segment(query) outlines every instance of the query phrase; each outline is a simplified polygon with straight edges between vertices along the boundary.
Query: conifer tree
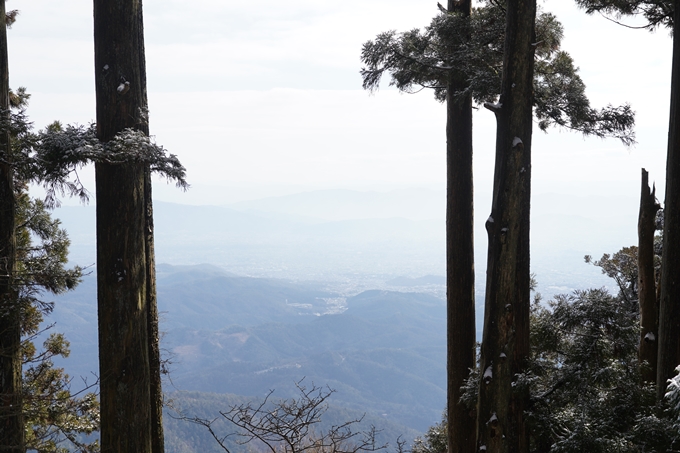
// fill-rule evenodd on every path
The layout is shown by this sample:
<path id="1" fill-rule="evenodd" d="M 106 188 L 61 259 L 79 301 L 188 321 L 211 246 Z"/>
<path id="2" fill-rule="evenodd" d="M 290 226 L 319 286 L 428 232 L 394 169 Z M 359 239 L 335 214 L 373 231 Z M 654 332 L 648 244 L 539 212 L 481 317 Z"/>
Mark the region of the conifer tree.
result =
<path id="1" fill-rule="evenodd" d="M 480 357 L 480 382 L 477 412 L 477 439 L 479 450 L 495 453 L 529 453 L 529 440 L 525 414 L 529 399 L 529 389 L 517 383 L 516 379 L 526 368 L 529 357 L 530 259 L 529 239 L 532 123 L 536 4 L 536 0 L 507 0 L 507 10 L 501 94 L 498 103 L 485 105 L 495 113 L 497 122 L 496 153 L 492 207 L 486 226 L 489 239 L 484 326 Z"/>
<path id="2" fill-rule="evenodd" d="M 0 20 L 0 446 L 11 452 L 25 452 L 24 425 L 21 393 L 21 356 L 20 352 L 21 322 L 21 312 L 16 300 L 16 289 L 13 281 L 15 273 L 16 261 L 15 211 L 16 207 L 14 181 L 14 174 L 9 129 L 10 118 L 8 54 L 7 45 L 7 21 Z M 5 1 L 0 0 L 0 19 L 6 16 Z"/>
<path id="3" fill-rule="evenodd" d="M 476 364 L 475 305 L 473 183 L 472 96 L 468 89 L 469 84 L 465 73 L 452 68 L 446 78 L 446 91 L 447 121 L 446 125 L 447 183 L 446 230 L 447 304 L 447 358 L 447 409 L 449 453 L 471 453 L 475 451 L 474 418 L 472 413 L 460 403 L 461 387 Z M 447 13 L 458 15 L 468 21 L 472 11 L 471 0 L 456 1 L 448 0 Z M 459 41 L 450 47 L 467 45 L 471 38 L 469 31 L 458 36 Z M 466 93 L 458 96 L 454 93 Z"/>
<path id="4" fill-rule="evenodd" d="M 14 280 L 17 298 L 15 302 L 21 309 L 22 344 L 21 349 L 23 370 L 22 395 L 23 403 L 22 410 L 25 422 L 26 448 L 46 453 L 63 451 L 66 443 L 70 443 L 83 453 L 100 451 L 98 441 L 80 442 L 78 434 L 90 434 L 99 429 L 99 406 L 96 394 L 88 391 L 93 385 L 74 393 L 71 389 L 71 378 L 60 368 L 55 366 L 52 359 L 57 356 L 69 357 L 69 345 L 63 335 L 53 332 L 44 342 L 41 350 L 34 345 L 36 338 L 50 328 L 40 329 L 45 316 L 53 310 L 53 303 L 44 300 L 46 294 L 58 294 L 74 289 L 82 275 L 80 267 L 66 268 L 69 240 L 59 221 L 52 219 L 42 200 L 31 200 L 22 186 L 17 192 L 17 248 L 16 274 Z"/>
<path id="5" fill-rule="evenodd" d="M 451 452 L 470 452 L 475 450 L 471 420 L 474 412 L 460 404 L 461 387 L 475 363 L 473 219 L 472 193 L 472 102 L 493 101 L 500 92 L 505 24 L 505 7 L 499 2 L 487 2 L 483 7 L 472 9 L 469 2 L 450 1 L 446 10 L 440 5 L 441 12 L 423 32 L 414 30 L 405 33 L 387 32 L 364 44 L 362 52 L 364 89 L 376 90 L 384 73 L 391 74 L 391 83 L 401 91 L 410 92 L 424 88 L 433 89 L 438 100 L 447 102 L 447 293 L 448 342 L 447 377 L 448 444 Z M 539 16 L 536 44 L 537 70 L 533 82 L 535 111 L 542 131 L 553 125 L 577 130 L 589 135 L 617 137 L 627 144 L 632 143 L 633 114 L 628 106 L 616 108 L 592 109 L 584 93 L 585 88 L 569 55 L 559 49 L 562 31 L 559 23 L 549 13 Z"/>
<path id="6" fill-rule="evenodd" d="M 671 102 L 666 170 L 666 184 L 664 208 L 664 219 L 660 306 L 659 311 L 659 337 L 657 367 L 657 397 L 660 401 L 664 397 L 668 380 L 674 377 L 675 369 L 680 363 L 680 297 L 680 10 L 676 2 L 673 20 L 673 46 L 671 92 Z"/>
<path id="7" fill-rule="evenodd" d="M 102 436 L 107 448 L 122 451 L 148 451 L 138 446 L 147 445 L 156 453 L 164 451 L 161 412 L 160 367 L 155 282 L 145 283 L 155 278 L 153 259 L 146 259 L 153 250 L 153 231 L 150 180 L 151 171 L 159 173 L 186 189 L 185 170 L 175 157 L 148 138 L 141 3 L 133 1 L 123 6 L 110 1 L 95 2 L 95 37 L 96 57 L 107 60 L 96 74 L 98 95 L 98 118 L 102 122 L 95 127 L 63 126 L 57 122 L 34 135 L 21 110 L 10 118 L 9 108 L 1 109 L 0 163 L 0 304 L 2 320 L 0 336 L 0 445 L 10 451 L 24 451 L 24 423 L 21 407 L 21 349 L 20 337 L 22 312 L 17 300 L 14 179 L 43 185 L 47 191 L 46 206 L 59 205 L 58 194 L 66 194 L 87 200 L 88 192 L 73 173 L 86 163 L 95 163 L 98 184 L 106 188 L 98 203 L 98 226 L 102 227 L 98 234 L 99 283 L 100 347 L 104 350 L 101 373 L 102 402 L 108 411 Z M 11 99 L 9 89 L 3 95 L 2 82 L 8 88 L 5 27 L 0 32 L 0 102 L 8 106 Z M 45 362 L 41 369 L 50 371 L 57 388 L 67 380 L 64 374 Z M 2 9 L 8 25 L 16 18 L 16 11 L 7 13 Z M 26 92 L 20 89 L 16 95 L 19 104 Z M 148 359 L 151 354 L 156 370 L 150 370 Z M 10 148 L 10 130 L 16 143 Z"/>
<path id="8" fill-rule="evenodd" d="M 680 8 L 676 7 L 678 3 L 671 0 L 576 0 L 577 4 L 591 14 L 595 12 L 619 16 L 642 16 L 648 21 L 644 28 L 653 30 L 661 26 L 672 29 L 673 43 L 671 89 L 671 101 L 667 152 L 664 212 L 663 247 L 660 288 L 657 371 L 656 380 L 658 400 L 663 400 L 668 380 L 674 377 L 676 368 L 680 363 L 680 338 L 677 334 L 680 329 L 680 34 Z"/>

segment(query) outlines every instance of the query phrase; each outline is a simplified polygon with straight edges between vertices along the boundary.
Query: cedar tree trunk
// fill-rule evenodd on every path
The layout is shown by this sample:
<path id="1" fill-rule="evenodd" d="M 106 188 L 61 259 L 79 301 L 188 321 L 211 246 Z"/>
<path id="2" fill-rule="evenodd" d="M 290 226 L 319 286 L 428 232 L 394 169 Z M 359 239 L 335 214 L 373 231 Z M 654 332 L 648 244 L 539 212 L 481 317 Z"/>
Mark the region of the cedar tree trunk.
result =
<path id="1" fill-rule="evenodd" d="M 155 381 L 157 361 L 153 354 L 159 347 L 153 344 L 159 336 L 148 330 L 157 325 L 155 301 L 155 272 L 153 268 L 153 225 L 149 218 L 152 214 L 148 165 L 135 163 L 115 164 L 97 163 L 95 167 L 97 198 L 97 258 L 100 368 L 101 434 L 102 451 L 138 453 L 159 452 L 162 447 L 162 430 L 156 405 L 159 400 L 160 385 Z M 104 143 L 126 128 L 134 128 L 148 133 L 146 84 L 142 5 L 141 0 L 94 0 L 95 73 L 97 102 L 97 135 Z"/>
<path id="2" fill-rule="evenodd" d="M 473 453 L 475 449 L 475 415 L 460 402 L 461 387 L 469 375 L 469 370 L 475 367 L 475 332 L 473 198 L 472 137 L 472 100 L 470 95 L 454 97 L 452 93 L 462 92 L 467 86 L 467 82 L 462 74 L 452 72 L 447 88 L 447 212 L 446 216 L 447 274 L 447 418 L 448 422 L 447 441 L 449 453 Z M 454 1 L 448 0 L 448 10 L 470 16 L 471 0 Z"/>
<path id="3" fill-rule="evenodd" d="M 656 382 L 657 365 L 658 313 L 658 301 L 656 293 L 656 282 L 654 260 L 654 244 L 656 212 L 661 208 L 656 201 L 655 190 L 650 190 L 648 180 L 648 172 L 642 168 L 640 206 L 638 224 L 638 273 L 639 277 L 638 290 L 640 313 L 640 339 L 638 353 L 640 363 L 646 361 L 650 367 L 643 369 L 642 378 L 645 382 Z"/>
<path id="4" fill-rule="evenodd" d="M 162 415 L 163 397 L 161 381 L 160 354 L 159 341 L 160 341 L 158 312 L 156 291 L 153 209 L 152 198 L 152 186 L 150 170 L 147 166 L 144 174 L 146 207 L 146 228 L 147 290 L 147 319 L 149 342 L 150 379 L 151 419 L 152 439 L 152 453 L 165 453 Z"/>
<path id="5" fill-rule="evenodd" d="M 486 106 L 496 113 L 497 135 L 493 198 L 491 214 L 486 224 L 489 240 L 484 326 L 480 363 L 480 379 L 477 422 L 478 450 L 490 453 L 525 453 L 529 450 L 528 433 L 524 413 L 529 396 L 527 387 L 515 385 L 516 375 L 522 373 L 530 352 L 529 335 L 530 291 L 530 259 L 529 240 L 531 153 L 533 82 L 536 0 L 508 0 L 502 85 L 499 103 Z"/>
<path id="6" fill-rule="evenodd" d="M 657 398 L 662 401 L 667 387 L 667 380 L 674 376 L 674 370 L 680 363 L 680 201 L 680 110 L 680 38 L 680 8 L 676 8 L 674 16 L 670 119 L 669 124 L 669 136 L 667 153 L 666 184 L 665 196 L 661 287 L 659 323 L 657 378 Z"/>
<path id="7" fill-rule="evenodd" d="M 17 303 L 16 292 L 12 282 L 15 269 L 15 199 L 10 148 L 9 131 L 4 127 L 0 133 L 0 450 L 12 452 L 24 452 L 24 426 L 21 395 L 22 387 L 22 366 L 20 350 L 21 338 L 21 309 Z M 7 36 L 5 17 L 5 1 L 1 0 L 0 6 L 0 114 L 3 123 L 9 121 L 9 82 Z"/>

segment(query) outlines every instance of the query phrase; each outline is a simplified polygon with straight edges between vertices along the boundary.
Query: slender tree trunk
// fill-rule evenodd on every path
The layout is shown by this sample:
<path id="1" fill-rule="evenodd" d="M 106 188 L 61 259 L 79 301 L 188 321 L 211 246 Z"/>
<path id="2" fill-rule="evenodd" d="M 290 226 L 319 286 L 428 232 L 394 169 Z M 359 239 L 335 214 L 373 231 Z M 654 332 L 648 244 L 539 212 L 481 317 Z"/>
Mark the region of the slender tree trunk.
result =
<path id="1" fill-rule="evenodd" d="M 469 370 L 475 367 L 475 346 L 474 249 L 472 139 L 472 100 L 470 95 L 454 98 L 453 94 L 464 91 L 468 84 L 463 75 L 453 72 L 447 86 L 447 218 L 446 222 L 447 252 L 447 386 L 448 453 L 473 453 L 475 449 L 475 415 L 460 402 L 461 387 L 469 375 Z M 457 1 L 449 0 L 447 9 L 469 17 L 471 13 L 471 0 Z"/>
<path id="2" fill-rule="evenodd" d="M 674 370 L 680 363 L 680 292 L 680 110 L 680 8 L 675 8 L 673 36 L 673 48 L 669 136 L 667 154 L 666 183 L 664 214 L 664 227 L 659 325 L 659 335 L 657 373 L 657 399 L 663 399 L 667 385 L 667 380 L 674 376 Z"/>
<path id="3" fill-rule="evenodd" d="M 9 132 L 4 126 L 0 134 L 0 450 L 12 452 L 24 452 L 24 425 L 21 394 L 22 386 L 21 377 L 22 369 L 20 349 L 21 321 L 21 310 L 17 303 L 16 292 L 12 282 L 15 269 L 15 214 L 16 204 L 11 163 Z M 5 19 L 5 1 L 1 0 L 0 6 L 0 114 L 3 123 L 9 121 L 9 83 L 7 33 Z"/>
<path id="4" fill-rule="evenodd" d="M 158 321 L 149 318 L 155 314 L 155 288 L 152 253 L 153 245 L 148 216 L 152 215 L 147 182 L 149 170 L 147 165 L 132 163 L 115 165 L 99 163 L 95 166 L 97 198 L 97 257 L 100 369 L 101 437 L 102 452 L 150 453 L 159 443 L 152 438 L 159 433 L 155 426 L 158 420 L 152 395 L 150 353 L 155 336 L 148 329 Z M 94 0 L 96 93 L 97 97 L 97 132 L 100 140 L 106 142 L 125 128 L 135 128 L 148 134 L 145 64 L 142 6 L 141 0 Z"/>
<path id="5" fill-rule="evenodd" d="M 486 224 L 489 239 L 484 328 L 480 362 L 482 378 L 480 382 L 477 425 L 478 450 L 488 452 L 528 453 L 528 434 L 524 413 L 528 403 L 528 388 L 515 385 L 516 376 L 523 371 L 530 352 L 529 337 L 530 287 L 529 244 L 531 153 L 533 82 L 536 0 L 508 0 L 506 4 L 507 11 L 504 60 L 501 96 L 498 104 L 487 106 L 495 113 L 497 121 L 497 138 L 492 212 Z"/>
<path id="6" fill-rule="evenodd" d="M 154 236 L 153 207 L 152 200 L 152 186 L 150 170 L 147 166 L 145 173 L 146 227 L 147 287 L 147 317 L 149 341 L 150 379 L 151 418 L 152 440 L 152 453 L 164 453 L 164 439 L 162 413 L 163 399 L 160 364 L 161 360 L 159 343 L 160 339 L 156 287 Z"/>
<path id="7" fill-rule="evenodd" d="M 641 194 L 638 224 L 638 291 L 640 311 L 640 321 L 641 327 L 638 354 L 640 363 L 646 361 L 650 367 L 643 369 L 642 378 L 645 382 L 656 382 L 657 367 L 658 311 L 658 300 L 656 296 L 656 282 L 654 260 L 654 242 L 656 213 L 660 208 L 655 196 L 655 190 L 650 190 L 648 180 L 648 172 L 642 168 L 641 185 Z"/>

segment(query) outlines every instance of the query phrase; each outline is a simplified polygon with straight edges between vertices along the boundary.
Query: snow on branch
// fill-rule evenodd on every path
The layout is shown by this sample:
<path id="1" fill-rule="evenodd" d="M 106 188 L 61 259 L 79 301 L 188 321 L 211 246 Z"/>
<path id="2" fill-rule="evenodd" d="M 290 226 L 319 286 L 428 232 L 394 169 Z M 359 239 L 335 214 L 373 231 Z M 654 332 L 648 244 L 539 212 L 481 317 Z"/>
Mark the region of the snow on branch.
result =
<path id="1" fill-rule="evenodd" d="M 666 391 L 665 397 L 669 404 L 671 410 L 677 418 L 680 423 L 680 366 L 678 366 L 675 371 L 676 371 L 676 375 L 672 378 L 668 380 L 667 393 Z"/>
<path id="2" fill-rule="evenodd" d="M 160 174 L 168 179 L 176 182 L 177 186 L 185 189 L 189 187 L 186 181 L 186 171 L 175 154 L 168 153 L 166 149 L 155 143 L 143 132 L 129 128 L 120 132 L 110 141 L 103 143 L 96 137 L 96 127 L 93 123 L 89 127 L 69 125 L 63 128 L 58 122 L 37 133 L 32 141 L 30 154 L 26 152 L 23 160 L 24 172 L 28 180 L 41 184 L 47 191 L 46 204 L 51 205 L 58 205 L 57 195 L 77 196 L 86 202 L 90 196 L 78 178 L 77 170 L 89 163 L 123 164 L 134 163 L 149 165 L 151 171 Z"/>

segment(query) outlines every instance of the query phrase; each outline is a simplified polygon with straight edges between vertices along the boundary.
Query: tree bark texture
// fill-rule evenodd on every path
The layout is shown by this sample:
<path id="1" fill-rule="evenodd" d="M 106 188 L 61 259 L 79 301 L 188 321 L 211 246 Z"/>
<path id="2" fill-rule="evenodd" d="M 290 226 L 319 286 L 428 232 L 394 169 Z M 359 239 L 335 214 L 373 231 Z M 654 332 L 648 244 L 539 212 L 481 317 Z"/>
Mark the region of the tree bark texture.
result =
<path id="1" fill-rule="evenodd" d="M 454 71 L 450 76 L 447 88 L 447 204 L 446 222 L 447 266 L 447 387 L 448 453 L 473 453 L 475 449 L 475 415 L 460 402 L 461 387 L 469 375 L 469 370 L 475 367 L 475 318 L 473 190 L 472 99 L 470 95 L 454 97 L 452 93 L 463 92 L 468 84 L 463 75 Z M 458 1 L 448 0 L 448 11 L 471 16 L 471 0 Z"/>
<path id="2" fill-rule="evenodd" d="M 161 360 L 159 343 L 160 339 L 158 310 L 156 292 L 155 258 L 154 241 L 154 232 L 151 173 L 147 166 L 144 177 L 146 208 L 146 226 L 145 230 L 146 236 L 146 254 L 147 264 L 146 268 L 147 274 L 147 320 L 149 343 L 150 382 L 151 418 L 152 442 L 152 453 L 165 453 L 162 412 L 163 399 L 160 364 Z"/>
<path id="3" fill-rule="evenodd" d="M 659 335 L 657 371 L 657 399 L 663 399 L 667 385 L 667 380 L 674 376 L 674 370 L 680 363 L 680 169 L 680 42 L 680 8 L 676 8 L 674 15 L 673 46 L 670 117 L 669 122 L 669 135 L 667 153 L 666 184 L 664 208 L 664 219 L 661 288 L 659 320 Z"/>
<path id="4" fill-rule="evenodd" d="M 22 366 L 20 350 L 21 338 L 21 308 L 17 303 L 16 291 L 13 285 L 16 257 L 15 224 L 15 215 L 16 205 L 9 135 L 9 131 L 5 129 L 0 132 L 0 450 L 11 452 L 24 452 L 24 426 L 21 395 L 22 387 Z M 0 1 L 0 17 L 3 21 L 0 25 L 0 113 L 3 123 L 9 119 L 9 81 L 7 35 L 6 25 L 4 19 L 6 13 L 4 1 Z"/>
<path id="5" fill-rule="evenodd" d="M 97 253 L 101 421 L 101 452 L 118 452 L 141 453 L 152 452 L 155 416 L 152 402 L 150 352 L 154 335 L 149 333 L 151 292 L 155 303 L 155 282 L 148 280 L 153 278 L 153 261 L 150 257 L 148 217 L 151 213 L 146 184 L 148 165 L 133 163 L 115 165 L 100 163 L 95 165 L 97 200 Z M 95 75 L 97 102 L 97 131 L 99 140 L 106 142 L 125 128 L 134 128 L 148 133 L 146 109 L 147 103 L 143 30 L 142 2 L 138 0 L 94 0 Z"/>
<path id="6" fill-rule="evenodd" d="M 641 327 L 638 354 L 640 363 L 646 361 L 649 366 L 643 369 L 642 378 L 645 382 L 656 382 L 657 367 L 658 321 L 658 301 L 656 291 L 656 279 L 654 261 L 654 243 L 656 214 L 660 207 L 656 200 L 655 190 L 650 190 L 647 171 L 642 168 L 640 206 L 638 222 L 638 292 L 640 311 L 640 323 Z"/>
<path id="7" fill-rule="evenodd" d="M 477 446 L 480 451 L 496 453 L 523 453 L 529 450 L 528 433 L 524 413 L 529 398 L 528 387 L 517 385 L 517 375 L 523 372 L 529 355 L 530 267 L 529 235 L 532 113 L 536 0 L 507 0 L 507 9 L 504 59 L 501 96 L 498 104 L 487 106 L 495 113 L 497 121 L 497 137 L 493 197 L 491 214 L 486 223 L 489 241 L 483 338 L 480 361 L 480 382 L 477 421 Z"/>

